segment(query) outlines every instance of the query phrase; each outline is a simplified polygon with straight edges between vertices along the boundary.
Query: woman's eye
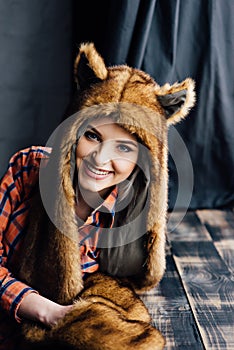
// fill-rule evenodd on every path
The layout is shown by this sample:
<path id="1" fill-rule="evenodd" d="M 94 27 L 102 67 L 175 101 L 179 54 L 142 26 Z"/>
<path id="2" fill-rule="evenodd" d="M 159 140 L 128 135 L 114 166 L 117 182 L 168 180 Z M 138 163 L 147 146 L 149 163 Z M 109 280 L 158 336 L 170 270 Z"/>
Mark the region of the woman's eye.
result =
<path id="1" fill-rule="evenodd" d="M 89 140 L 101 141 L 100 140 L 100 138 L 95 132 L 91 131 L 86 131 L 84 134 L 85 137 Z"/>
<path id="2" fill-rule="evenodd" d="M 122 144 L 118 145 L 118 147 L 119 151 L 124 152 L 131 152 L 132 150 L 129 146 Z"/>

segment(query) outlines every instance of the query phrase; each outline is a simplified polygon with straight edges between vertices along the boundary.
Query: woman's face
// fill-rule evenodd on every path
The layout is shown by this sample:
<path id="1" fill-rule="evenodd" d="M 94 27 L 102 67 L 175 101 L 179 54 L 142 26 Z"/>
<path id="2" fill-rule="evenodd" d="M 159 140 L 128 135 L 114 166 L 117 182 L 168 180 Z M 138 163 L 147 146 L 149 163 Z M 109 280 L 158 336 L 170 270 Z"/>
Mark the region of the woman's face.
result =
<path id="1" fill-rule="evenodd" d="M 113 123 L 107 118 L 102 118 L 104 119 L 91 121 L 84 134 L 79 140 L 76 151 L 76 162 L 79 176 L 79 185 L 85 190 L 93 192 L 99 192 L 102 196 L 111 187 L 127 179 L 134 169 L 138 158 L 138 144 L 136 138 L 117 124 Z"/>

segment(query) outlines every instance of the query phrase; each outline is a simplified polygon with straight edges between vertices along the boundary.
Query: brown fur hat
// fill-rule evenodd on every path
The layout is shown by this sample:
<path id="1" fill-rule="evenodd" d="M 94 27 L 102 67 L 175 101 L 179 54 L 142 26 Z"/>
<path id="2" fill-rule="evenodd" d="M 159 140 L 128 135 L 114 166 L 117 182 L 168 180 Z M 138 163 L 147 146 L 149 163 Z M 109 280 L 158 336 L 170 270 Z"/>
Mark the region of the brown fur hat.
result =
<path id="1" fill-rule="evenodd" d="M 117 102 L 126 102 L 147 107 L 155 111 L 158 115 L 162 115 L 167 121 L 167 125 L 175 124 L 188 115 L 189 111 L 194 105 L 195 101 L 194 82 L 191 78 L 187 78 L 182 82 L 171 85 L 167 84 L 161 87 L 147 74 L 141 70 L 132 68 L 126 65 L 115 66 L 111 67 L 106 67 L 103 59 L 96 50 L 93 43 L 81 44 L 80 49 L 75 61 L 74 70 L 75 77 L 79 90 L 79 98 L 74 105 L 74 113 L 81 108 L 99 104 Z"/>

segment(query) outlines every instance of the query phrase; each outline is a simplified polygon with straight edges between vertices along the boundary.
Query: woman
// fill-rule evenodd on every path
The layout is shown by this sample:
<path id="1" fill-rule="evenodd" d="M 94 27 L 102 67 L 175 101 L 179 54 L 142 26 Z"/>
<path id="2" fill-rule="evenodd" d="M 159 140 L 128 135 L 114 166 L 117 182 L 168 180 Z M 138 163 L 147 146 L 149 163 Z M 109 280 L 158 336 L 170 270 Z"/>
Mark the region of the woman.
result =
<path id="1" fill-rule="evenodd" d="M 163 343 L 162 336 L 151 327 L 148 314 L 132 290 L 141 291 L 156 285 L 162 277 L 165 266 L 165 229 L 167 201 L 167 126 L 185 116 L 194 102 L 193 83 L 189 79 L 172 87 L 159 88 L 153 80 L 143 72 L 124 66 L 107 69 L 92 44 L 82 46 L 76 62 L 76 70 L 80 88 L 73 111 L 80 111 L 64 121 L 51 138 L 52 148 L 34 147 L 20 152 L 13 157 L 6 175 L 2 180 L 1 187 L 2 262 L 1 269 L 1 307 L 3 311 L 2 342 L 3 349 L 10 348 L 9 338 L 26 323 L 26 337 L 35 342 L 44 341 L 43 349 L 48 340 L 58 344 L 66 342 L 74 348 L 90 348 L 89 337 L 86 332 L 91 320 L 92 335 L 100 322 L 100 314 L 108 331 L 95 338 L 97 348 L 115 348 L 114 338 L 119 339 L 117 328 L 126 335 L 122 348 L 133 348 L 143 329 L 146 335 L 141 338 L 143 349 L 156 344 L 162 349 Z M 79 323 L 75 330 L 67 324 L 69 317 Z M 88 304 L 76 303 L 75 312 L 73 303 L 78 296 L 85 299 Z M 79 313 L 82 308 L 92 310 L 92 317 Z M 90 299 L 90 291 L 95 287 L 96 295 Z M 28 326 L 30 320 L 36 322 L 35 328 Z M 129 305 L 137 305 L 138 311 L 131 309 Z M 102 345 L 98 344 L 99 338 L 106 339 Z M 123 287 L 122 282 L 128 283 L 128 287 Z M 120 298 L 124 290 L 125 300 Z M 67 334 L 72 334 L 67 341 Z M 98 305 L 100 312 L 95 311 Z"/>

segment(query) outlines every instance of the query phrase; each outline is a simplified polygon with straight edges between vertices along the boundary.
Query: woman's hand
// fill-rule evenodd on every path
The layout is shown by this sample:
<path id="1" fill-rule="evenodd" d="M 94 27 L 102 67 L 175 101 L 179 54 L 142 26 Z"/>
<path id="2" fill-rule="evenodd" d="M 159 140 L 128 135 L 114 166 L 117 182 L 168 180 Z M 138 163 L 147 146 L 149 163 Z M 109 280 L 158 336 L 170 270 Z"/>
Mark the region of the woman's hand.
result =
<path id="1" fill-rule="evenodd" d="M 47 299 L 40 295 L 35 293 L 32 293 L 25 296 L 18 309 L 17 316 L 22 319 L 27 319 L 43 323 L 45 326 L 50 327 L 56 325 L 59 319 L 63 318 L 68 311 L 70 311 L 73 305 L 68 305 L 66 306 L 60 305 L 48 299 Z"/>

